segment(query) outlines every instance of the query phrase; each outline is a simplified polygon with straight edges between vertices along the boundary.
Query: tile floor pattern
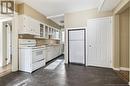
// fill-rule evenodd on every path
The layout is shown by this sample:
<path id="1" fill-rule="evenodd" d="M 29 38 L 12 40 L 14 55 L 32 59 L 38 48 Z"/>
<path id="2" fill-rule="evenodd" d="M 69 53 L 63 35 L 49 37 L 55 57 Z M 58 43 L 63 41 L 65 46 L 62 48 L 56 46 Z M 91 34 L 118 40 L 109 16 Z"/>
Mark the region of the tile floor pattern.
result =
<path id="1" fill-rule="evenodd" d="M 119 77 L 120 77 L 127 82 L 129 82 L 129 72 L 127 71 L 116 71 Z"/>
<path id="2" fill-rule="evenodd" d="M 64 65 L 64 64 L 63 60 L 55 69 L 51 70 L 46 69 L 42 68 L 36 71 L 31 74 L 22 72 L 17 72 L 9 74 L 1 78 L 0 79 L 0 86 L 128 86 L 126 82 L 119 78 L 115 72 L 111 69 L 104 68 L 92 67 L 87 67 L 76 65 L 71 65 L 73 64 L 68 65 Z"/>

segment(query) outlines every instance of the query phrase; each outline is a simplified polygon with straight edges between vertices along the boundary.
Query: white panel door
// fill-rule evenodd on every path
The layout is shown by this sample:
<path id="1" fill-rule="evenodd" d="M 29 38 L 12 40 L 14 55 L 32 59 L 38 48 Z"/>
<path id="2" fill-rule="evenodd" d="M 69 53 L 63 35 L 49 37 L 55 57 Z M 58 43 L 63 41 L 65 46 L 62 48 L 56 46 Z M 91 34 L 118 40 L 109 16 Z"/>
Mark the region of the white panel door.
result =
<path id="1" fill-rule="evenodd" d="M 84 40 L 85 42 L 84 37 L 84 30 L 70 30 L 69 33 L 69 62 L 72 63 L 85 64 L 85 47 L 84 42 L 85 44 Z"/>
<path id="2" fill-rule="evenodd" d="M 106 67 L 111 67 L 112 65 L 112 22 L 111 24 L 112 20 L 111 17 L 107 17 L 103 18 L 93 19 L 88 20 L 87 26 L 88 32 L 88 45 L 87 43 L 88 55 L 87 62 L 89 66 L 93 66 Z"/>

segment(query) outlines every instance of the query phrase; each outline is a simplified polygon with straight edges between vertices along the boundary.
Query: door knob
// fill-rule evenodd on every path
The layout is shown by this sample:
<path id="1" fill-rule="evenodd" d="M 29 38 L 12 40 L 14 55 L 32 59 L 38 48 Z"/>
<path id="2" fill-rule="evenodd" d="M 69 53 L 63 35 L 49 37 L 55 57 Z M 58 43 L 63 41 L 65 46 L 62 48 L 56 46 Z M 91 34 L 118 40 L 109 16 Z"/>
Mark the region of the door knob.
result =
<path id="1" fill-rule="evenodd" d="M 89 47 L 92 47 L 92 45 L 89 45 Z"/>

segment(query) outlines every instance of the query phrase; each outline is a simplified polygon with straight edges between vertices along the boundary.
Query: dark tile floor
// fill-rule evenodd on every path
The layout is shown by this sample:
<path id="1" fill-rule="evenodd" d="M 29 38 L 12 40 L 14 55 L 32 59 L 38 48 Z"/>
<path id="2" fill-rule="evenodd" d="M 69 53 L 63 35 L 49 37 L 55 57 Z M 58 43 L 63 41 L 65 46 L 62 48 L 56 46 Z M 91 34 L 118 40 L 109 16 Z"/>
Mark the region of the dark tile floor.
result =
<path id="1" fill-rule="evenodd" d="M 62 60 L 61 62 L 55 69 L 51 70 L 46 69 L 42 68 L 36 71 L 31 74 L 26 73 L 22 72 L 18 72 L 12 73 L 0 78 L 0 86 L 128 86 L 126 82 L 120 79 L 115 72 L 111 69 L 104 68 L 92 67 L 87 67 L 76 65 L 64 65 L 64 63 Z"/>

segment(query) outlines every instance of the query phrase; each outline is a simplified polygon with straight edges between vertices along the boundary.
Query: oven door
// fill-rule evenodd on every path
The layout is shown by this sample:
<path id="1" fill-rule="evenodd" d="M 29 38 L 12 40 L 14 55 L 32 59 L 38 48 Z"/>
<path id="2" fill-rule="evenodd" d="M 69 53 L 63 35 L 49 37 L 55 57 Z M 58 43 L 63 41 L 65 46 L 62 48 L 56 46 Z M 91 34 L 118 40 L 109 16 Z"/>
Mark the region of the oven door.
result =
<path id="1" fill-rule="evenodd" d="M 44 60 L 44 57 L 43 54 L 44 56 L 43 51 L 45 49 L 40 48 L 36 48 L 32 50 L 32 62 L 34 63 Z"/>

